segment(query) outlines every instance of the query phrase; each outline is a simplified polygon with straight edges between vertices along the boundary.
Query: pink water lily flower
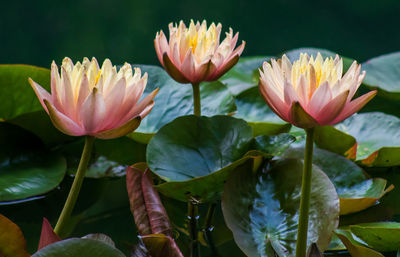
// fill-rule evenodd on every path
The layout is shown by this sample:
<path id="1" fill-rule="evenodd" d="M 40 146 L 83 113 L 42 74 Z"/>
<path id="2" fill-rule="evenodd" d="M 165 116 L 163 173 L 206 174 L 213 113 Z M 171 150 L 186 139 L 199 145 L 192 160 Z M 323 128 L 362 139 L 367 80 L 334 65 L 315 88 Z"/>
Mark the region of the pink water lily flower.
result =
<path id="1" fill-rule="evenodd" d="M 95 57 L 91 61 L 85 57 L 82 63 L 78 62 L 74 65 L 71 59 L 65 58 L 62 63 L 60 76 L 57 65 L 53 62 L 51 66 L 51 95 L 29 77 L 29 81 L 43 107 L 50 117 L 54 125 L 63 133 L 74 136 L 88 135 L 103 139 L 109 139 L 123 136 L 137 128 L 142 120 L 151 110 L 154 104 L 153 99 L 157 93 L 158 88 L 139 102 L 147 83 L 147 72 L 142 77 L 140 68 L 135 68 L 133 73 L 131 65 L 126 63 L 118 70 L 107 58 L 100 69 Z"/>
<path id="2" fill-rule="evenodd" d="M 359 110 L 377 94 L 376 90 L 367 93 L 355 99 L 352 99 L 365 76 L 365 71 L 360 73 L 361 66 L 354 61 L 351 66 L 342 78 L 343 65 L 342 58 L 336 55 L 335 60 L 331 57 L 324 59 L 319 52 L 316 58 L 310 57 L 306 54 L 300 54 L 300 58 L 292 64 L 285 54 L 280 60 L 271 59 L 271 64 L 264 62 L 262 72 L 260 69 L 260 80 L 259 89 L 265 101 L 276 114 L 284 120 L 300 128 L 311 128 L 316 126 L 333 125 L 345 119 Z"/>
<path id="3" fill-rule="evenodd" d="M 245 47 L 244 40 L 241 45 L 235 49 L 238 38 L 238 32 L 234 36 L 231 28 L 226 34 L 226 38 L 220 43 L 221 24 L 215 25 L 213 22 L 208 29 L 206 21 L 196 23 L 192 20 L 188 29 L 182 21 L 178 24 L 169 23 L 169 43 L 162 30 L 158 32 L 154 41 L 157 55 L 160 62 L 173 79 L 181 83 L 199 83 L 203 81 L 213 81 L 218 79 L 238 62 L 239 58 Z"/>

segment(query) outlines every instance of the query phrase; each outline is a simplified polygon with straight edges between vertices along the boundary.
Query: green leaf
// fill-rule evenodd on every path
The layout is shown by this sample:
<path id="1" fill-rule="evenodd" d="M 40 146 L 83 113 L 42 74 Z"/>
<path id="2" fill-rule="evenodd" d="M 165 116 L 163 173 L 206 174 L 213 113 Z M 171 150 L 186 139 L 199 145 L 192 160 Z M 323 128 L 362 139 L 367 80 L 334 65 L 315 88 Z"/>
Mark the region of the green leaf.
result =
<path id="1" fill-rule="evenodd" d="M 72 257 L 70 256 L 79 257 L 105 257 L 103 256 L 112 257 L 125 257 L 125 255 L 117 249 L 113 247 L 106 243 L 97 240 L 87 239 L 72 238 L 55 243 L 48 246 L 35 253 L 32 257 L 55 257 L 53 256 L 62 257 Z"/>
<path id="2" fill-rule="evenodd" d="M 259 82 L 259 74 L 258 69 L 262 67 L 263 62 L 270 60 L 271 56 L 254 56 L 252 57 L 241 57 L 236 65 L 222 77 L 218 80 L 226 85 L 233 95 L 237 96 L 244 91 L 248 89 L 253 87 L 257 87 Z"/>
<path id="3" fill-rule="evenodd" d="M 372 206 L 388 191 L 392 190 L 392 186 L 386 189 L 386 185 L 387 181 L 385 179 L 377 178 L 366 180 L 366 176 L 361 168 L 351 161 L 337 154 L 329 152 L 325 150 L 316 148 L 313 153 L 313 163 L 322 169 L 331 180 L 335 187 L 340 199 L 340 214 L 342 215 L 357 212 Z M 296 158 L 303 159 L 304 153 L 304 147 L 298 148 L 290 148 L 281 156 L 285 158 Z"/>
<path id="4" fill-rule="evenodd" d="M 306 53 L 310 56 L 313 55 L 315 59 L 319 51 L 321 54 L 323 58 L 331 57 L 335 58 L 335 57 L 337 53 L 333 52 L 329 50 L 317 48 L 300 48 L 296 49 L 290 50 L 286 52 L 285 53 L 291 62 L 292 62 L 299 59 L 300 53 Z M 351 65 L 353 61 L 353 59 L 341 56 L 340 56 L 343 60 L 343 72 L 347 71 L 347 70 Z M 277 57 L 280 58 L 282 57 Z"/>
<path id="5" fill-rule="evenodd" d="M 235 102 L 237 107 L 237 111 L 234 117 L 245 119 L 253 128 L 254 136 L 263 135 L 271 135 L 278 134 L 284 132 L 288 132 L 291 126 L 290 124 L 284 121 L 277 116 L 269 107 L 260 94 L 258 87 L 254 87 L 244 91 L 235 98 Z"/>
<path id="6" fill-rule="evenodd" d="M 381 222 L 377 223 L 368 223 L 355 225 L 351 225 L 350 229 L 352 233 L 361 239 L 366 243 L 372 248 L 381 251 L 396 251 L 400 249 L 400 223 L 390 222 Z"/>
<path id="7" fill-rule="evenodd" d="M 71 136 L 64 134 L 55 128 L 46 112 L 44 110 L 32 112 L 25 113 L 17 117 L 6 121 L 9 123 L 16 125 L 25 129 L 33 133 L 37 136 L 47 145 L 52 146 L 74 140 L 75 138 Z"/>
<path id="8" fill-rule="evenodd" d="M 20 228 L 14 223 L 10 220 L 4 216 L 0 214 L 0 231 L 3 231 L 0 234 L 0 256 L 5 257 L 26 257 L 30 256 L 26 251 L 26 242 L 22 232 Z"/>
<path id="9" fill-rule="evenodd" d="M 352 257 L 384 257 L 382 254 L 371 249 L 360 243 L 354 239 L 350 231 L 340 229 L 336 229 L 338 230 L 335 230 L 336 235 L 339 237 L 350 253 Z"/>
<path id="10" fill-rule="evenodd" d="M 128 136 L 142 143 L 147 143 L 156 132 L 164 125 L 181 116 L 188 115 L 193 113 L 193 105 L 192 86 L 189 84 L 180 84 L 173 80 L 162 68 L 155 66 L 139 65 L 143 73 L 148 71 L 148 81 L 144 95 L 148 94 L 157 88 L 160 90 L 154 100 L 155 104 L 151 112 L 144 118 L 136 131 Z M 202 115 L 209 116 L 220 114 L 227 114 L 233 112 L 236 108 L 233 97 L 225 85 L 217 81 L 210 83 L 201 83 L 200 88 Z"/>
<path id="11" fill-rule="evenodd" d="M 335 145 L 335 148 L 342 149 L 349 147 L 350 143 L 349 137 L 353 137 L 357 143 L 355 159 L 364 166 L 386 167 L 395 166 L 400 164 L 400 119 L 393 116 L 376 112 L 372 113 L 367 113 L 355 114 L 344 121 L 334 126 L 334 130 L 330 126 L 318 128 L 316 132 L 317 144 L 322 148 L 332 148 L 329 144 Z M 354 152 L 354 149 L 350 148 L 347 152 Z M 333 142 L 331 136 L 336 137 Z"/>
<path id="12" fill-rule="evenodd" d="M 66 171 L 66 163 L 63 157 L 57 154 L 49 152 L 44 148 L 40 140 L 32 134 L 14 125 L 4 123 L 0 123 L 0 144 L 8 147 L 0 149 L 0 161 L 2 164 L 0 167 L 0 201 L 10 201 L 22 199 L 33 196 L 43 194 L 55 188 L 62 180 Z"/>
<path id="13" fill-rule="evenodd" d="M 227 175 L 232 169 L 248 151 L 252 141 L 252 131 L 245 121 L 227 116 L 201 117 L 191 115 L 178 118 L 160 129 L 150 142 L 147 149 L 147 160 L 149 168 L 168 183 L 162 184 L 158 186 L 160 192 L 176 199 L 186 201 L 190 195 L 194 197 L 198 197 L 205 201 L 215 198 L 219 195 Z"/>
<path id="14" fill-rule="evenodd" d="M 366 76 L 363 82 L 365 85 L 372 89 L 378 89 L 380 95 L 393 99 L 400 100 L 400 52 L 396 52 L 376 57 L 369 60 L 362 64 L 362 69 L 366 71 Z"/>
<path id="15" fill-rule="evenodd" d="M 251 162 L 247 162 L 236 169 L 229 178 L 225 185 L 222 200 L 222 207 L 226 223 L 233 233 L 237 244 L 247 256 L 252 257 L 274 257 L 275 253 L 282 257 L 290 257 L 294 255 L 297 233 L 303 163 L 297 159 L 281 159 L 267 164 L 261 168 L 256 173 L 252 172 Z M 317 166 L 313 166 L 309 228 L 308 235 L 308 247 L 315 241 L 322 252 L 327 249 L 333 230 L 337 227 L 339 214 L 339 200 L 334 187 L 328 178 Z"/>
<path id="16" fill-rule="evenodd" d="M 43 109 L 33 90 L 28 82 L 28 78 L 30 77 L 36 82 L 49 91 L 50 85 L 50 70 L 38 67 L 27 65 L 0 65 L 0 99 L 1 103 L 0 110 L 0 119 L 4 119 L 6 120 L 11 119 L 25 113 L 41 110 Z"/>

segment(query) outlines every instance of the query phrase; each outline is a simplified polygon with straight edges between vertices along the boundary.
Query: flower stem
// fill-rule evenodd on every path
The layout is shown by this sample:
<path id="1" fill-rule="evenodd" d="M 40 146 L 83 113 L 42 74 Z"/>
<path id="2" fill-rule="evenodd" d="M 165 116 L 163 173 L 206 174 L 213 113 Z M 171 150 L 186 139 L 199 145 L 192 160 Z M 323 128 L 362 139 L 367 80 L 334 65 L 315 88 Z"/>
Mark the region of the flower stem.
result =
<path id="1" fill-rule="evenodd" d="M 309 216 L 309 212 L 311 193 L 312 166 L 313 148 L 314 128 L 306 129 L 306 142 L 303 167 L 302 186 L 300 205 L 300 212 L 299 217 L 297 238 L 296 249 L 296 257 L 306 257 L 307 245 L 307 239 Z"/>
<path id="2" fill-rule="evenodd" d="M 188 221 L 189 235 L 191 240 L 190 244 L 191 248 L 190 257 L 199 257 L 200 255 L 200 250 L 198 242 L 198 233 L 197 229 L 198 219 L 199 218 L 198 213 L 198 201 L 193 198 L 188 200 Z"/>
<path id="3" fill-rule="evenodd" d="M 194 111 L 194 115 L 199 116 L 201 115 L 201 107 L 200 94 L 199 83 L 192 83 L 193 93 L 193 99 Z"/>
<path id="4" fill-rule="evenodd" d="M 210 248 L 212 253 L 215 257 L 219 256 L 218 252 L 213 240 L 212 233 L 211 233 L 213 230 L 212 220 L 215 212 L 216 206 L 217 205 L 215 202 L 210 204 L 207 212 L 205 221 L 203 229 L 204 235 L 207 242 Z"/>
<path id="5" fill-rule="evenodd" d="M 85 175 L 89 160 L 90 160 L 91 152 L 93 145 L 94 137 L 88 136 L 85 139 L 85 145 L 83 150 L 78 168 L 72 185 L 66 201 L 62 211 L 60 215 L 54 230 L 55 233 L 60 236 L 62 233 L 64 228 L 68 221 L 70 217 L 78 197 Z"/>

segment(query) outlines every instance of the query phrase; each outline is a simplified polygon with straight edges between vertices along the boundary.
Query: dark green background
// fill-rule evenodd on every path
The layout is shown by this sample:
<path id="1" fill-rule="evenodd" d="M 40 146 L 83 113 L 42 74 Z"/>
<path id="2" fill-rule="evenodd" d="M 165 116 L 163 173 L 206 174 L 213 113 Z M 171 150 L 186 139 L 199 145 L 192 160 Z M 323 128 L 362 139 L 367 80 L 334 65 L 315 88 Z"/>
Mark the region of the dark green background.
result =
<path id="1" fill-rule="evenodd" d="M 169 22 L 183 20 L 187 23 L 191 18 L 222 23 L 224 32 L 230 27 L 240 32 L 240 39 L 248 42 L 243 55 L 270 55 L 279 53 L 289 49 L 305 46 L 310 46 L 330 49 L 346 56 L 353 57 L 361 61 L 382 54 L 400 50 L 400 0 L 352 0 L 302 1 L 278 0 L 274 1 L 228 0 L 223 1 L 213 0 L 192 1 L 184 0 L 156 1 L 142 0 L 117 0 L 43 1 L 11 0 L 2 2 L 0 9 L 0 63 L 25 63 L 48 67 L 53 59 L 59 64 L 64 56 L 70 56 L 75 62 L 85 56 L 94 56 L 101 62 L 108 57 L 117 65 L 126 61 L 131 63 L 158 64 L 153 45 L 153 40 L 157 30 L 167 30 Z"/>

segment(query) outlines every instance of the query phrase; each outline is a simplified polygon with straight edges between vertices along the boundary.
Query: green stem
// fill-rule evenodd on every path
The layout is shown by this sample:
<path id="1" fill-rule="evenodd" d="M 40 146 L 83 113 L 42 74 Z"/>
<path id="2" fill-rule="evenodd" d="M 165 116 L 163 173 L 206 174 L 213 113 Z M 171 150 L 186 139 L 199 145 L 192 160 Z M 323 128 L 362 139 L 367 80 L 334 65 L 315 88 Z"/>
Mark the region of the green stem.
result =
<path id="1" fill-rule="evenodd" d="M 85 139 L 85 144 L 77 171 L 67 199 L 55 227 L 54 232 L 58 235 L 62 234 L 64 228 L 68 221 L 70 217 L 78 197 L 85 175 L 88 164 L 90 159 L 92 147 L 93 147 L 94 137 L 87 136 Z"/>
<path id="2" fill-rule="evenodd" d="M 199 218 L 198 213 L 198 201 L 193 198 L 188 200 L 188 221 L 189 235 L 191 240 L 190 245 L 191 250 L 190 257 L 199 257 L 200 255 L 200 250 L 198 242 L 198 233 L 197 229 L 198 219 Z"/>
<path id="3" fill-rule="evenodd" d="M 211 203 L 209 206 L 206 216 L 205 222 L 204 225 L 203 230 L 205 237 L 206 240 L 210 248 L 212 253 L 215 257 L 219 256 L 218 252 L 213 240 L 212 233 L 210 232 L 212 232 L 214 228 L 212 225 L 212 221 L 216 207 L 216 203 Z"/>
<path id="4" fill-rule="evenodd" d="M 193 93 L 193 97 L 194 111 L 194 115 L 199 116 L 201 115 L 201 107 L 200 94 L 199 83 L 192 83 Z"/>
<path id="5" fill-rule="evenodd" d="M 304 159 L 303 170 L 302 183 L 302 187 L 300 205 L 300 212 L 299 217 L 297 238 L 296 249 L 296 257 L 306 257 L 307 245 L 307 239 L 309 216 L 309 212 L 311 193 L 312 166 L 313 148 L 314 128 L 306 129 L 306 142 Z"/>

